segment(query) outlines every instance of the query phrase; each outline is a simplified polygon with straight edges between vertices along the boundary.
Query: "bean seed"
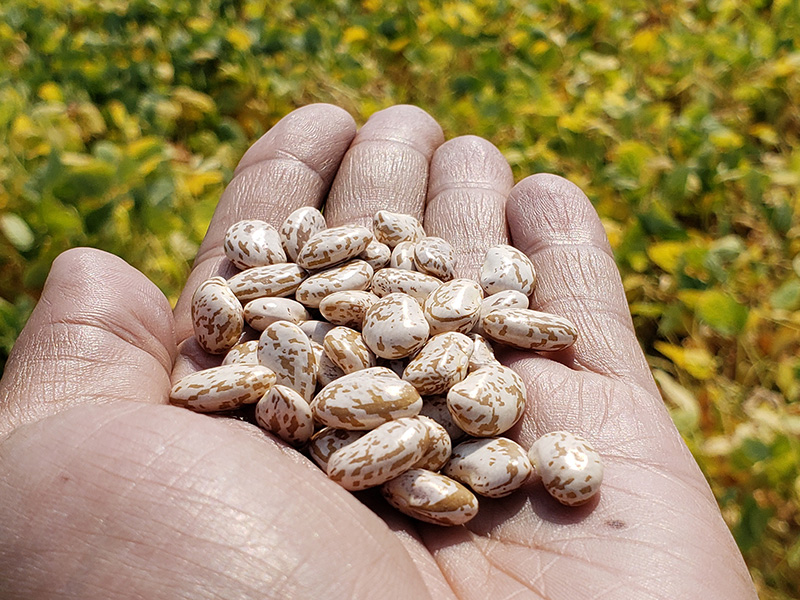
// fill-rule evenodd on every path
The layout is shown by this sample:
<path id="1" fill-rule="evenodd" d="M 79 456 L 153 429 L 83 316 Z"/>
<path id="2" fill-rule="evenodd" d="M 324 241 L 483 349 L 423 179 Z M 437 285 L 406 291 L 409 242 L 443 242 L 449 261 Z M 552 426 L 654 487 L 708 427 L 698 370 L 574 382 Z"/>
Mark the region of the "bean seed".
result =
<path id="1" fill-rule="evenodd" d="M 454 385 L 447 393 L 447 405 L 456 424 L 466 432 L 476 437 L 491 437 L 499 435 L 512 427 L 523 414 L 526 398 L 525 388 L 520 376 L 508 367 L 488 365 L 470 374 L 462 381 Z"/>
<path id="2" fill-rule="evenodd" d="M 320 312 L 330 323 L 341 326 L 361 329 L 366 310 L 379 299 L 373 292 L 360 290 L 348 290 L 339 292 L 335 292 L 323 298 L 319 305 Z"/>
<path id="3" fill-rule="evenodd" d="M 282 246 L 278 231 L 269 223 L 259 220 L 244 220 L 231 225 L 226 232 L 223 244 L 223 248 L 226 256 L 234 265 L 240 269 L 269 265 L 286 262 L 286 255 Z"/>
<path id="4" fill-rule="evenodd" d="M 577 506 L 588 502 L 599 490 L 603 477 L 603 465 L 599 455 L 584 438 L 565 431 L 555 431 L 544 435 L 535 442 L 528 453 L 529 459 L 540 476 L 547 491 L 561 503 L 570 506 Z"/>
<path id="5" fill-rule="evenodd" d="M 358 431 L 338 429 L 331 427 L 325 427 L 317 432 L 313 435 L 307 448 L 309 455 L 322 470 L 327 473 L 327 468 L 329 459 L 336 451 L 345 446 L 350 444 L 364 435 L 365 431 Z"/>
<path id="6" fill-rule="evenodd" d="M 392 251 L 390 258 L 389 267 L 394 268 L 411 271 L 416 271 L 416 264 L 414 259 L 415 253 L 415 242 L 405 241 L 399 243 Z"/>
<path id="7" fill-rule="evenodd" d="M 451 455 L 452 447 L 451 439 L 444 427 L 433 419 L 418 414 L 417 418 L 426 426 L 429 440 L 428 447 L 422 457 L 412 466 L 415 468 L 422 468 L 434 471 L 440 470 L 448 461 Z"/>
<path id="8" fill-rule="evenodd" d="M 313 341 L 321 345 L 323 343 L 325 335 L 332 329 L 336 326 L 335 325 L 324 321 L 314 320 L 310 320 L 299 323 L 299 325 L 302 331 Z"/>
<path id="9" fill-rule="evenodd" d="M 395 373 L 383 367 L 373 367 L 345 375 L 325 386 L 316 396 L 311 404 L 312 411 L 316 420 L 322 424 L 342 429 L 355 430 L 365 430 L 372 429 L 390 420 L 417 415 L 422 407 L 422 399 L 411 385 L 397 377 Z"/>
<path id="10" fill-rule="evenodd" d="M 429 236 L 418 240 L 414 246 L 414 262 L 417 270 L 427 274 L 435 276 L 443 281 L 448 281 L 454 279 L 455 275 L 456 257 L 455 252 L 452 246 L 442 238 Z"/>
<path id="11" fill-rule="evenodd" d="M 373 236 L 369 229 L 362 227 L 342 226 L 322 230 L 313 235 L 306 243 L 297 257 L 296 263 L 303 268 L 316 270 L 329 268 L 354 258 L 366 249 Z"/>
<path id="12" fill-rule="evenodd" d="M 227 283 L 240 302 L 244 303 L 257 298 L 266 297 L 284 297 L 293 294 L 301 283 L 307 276 L 307 272 L 295 264 L 285 263 L 250 268 L 230 278 Z"/>
<path id="13" fill-rule="evenodd" d="M 372 268 L 364 261 L 356 259 L 342 265 L 331 268 L 313 275 L 301 283 L 296 290 L 296 299 L 307 307 L 318 308 L 322 300 L 328 295 L 338 291 L 353 290 L 364 290 L 368 288 L 373 274 Z"/>
<path id="14" fill-rule="evenodd" d="M 535 271 L 530 259 L 522 252 L 510 245 L 499 245 L 488 248 L 480 274 L 480 283 L 487 295 L 510 289 L 517 290 L 528 296 L 532 293 L 536 283 Z"/>
<path id="15" fill-rule="evenodd" d="M 466 487 L 444 475 L 423 469 L 410 469 L 382 486 L 382 493 L 388 502 L 399 511 L 416 519 L 435 524 L 448 526 L 461 525 L 475 517 L 478 511 L 478 500 Z"/>
<path id="16" fill-rule="evenodd" d="M 394 420 L 380 425 L 355 441 L 339 449 L 329 458 L 327 470 L 328 477 L 348 490 L 355 491 L 377 486 L 396 477 L 420 460 L 427 449 L 429 443 L 427 427 L 415 417 Z"/>
<path id="17" fill-rule="evenodd" d="M 474 344 L 468 337 L 463 334 L 455 332 L 445 332 L 431 337 L 425 345 L 414 358 L 410 361 L 403 374 L 403 378 L 414 386 L 421 395 L 429 395 L 446 393 L 448 389 L 466 377 L 468 370 L 470 357 Z"/>
<path id="18" fill-rule="evenodd" d="M 310 318 L 309 313 L 302 304 L 291 299 L 275 297 L 277 298 L 257 298 L 247 303 L 244 307 L 244 319 L 250 326 L 259 331 L 263 331 L 267 326 L 277 321 L 287 321 L 297 324 Z"/>
<path id="19" fill-rule="evenodd" d="M 259 363 L 268 367 L 273 370 L 277 378 L 277 383 L 291 388 L 298 392 L 308 403 L 314 394 L 316 382 L 316 367 L 312 347 L 309 339 L 297 325 L 284 321 L 278 321 L 267 326 L 262 333 L 259 340 L 258 355 Z"/>
<path id="20" fill-rule="evenodd" d="M 259 364 L 257 354 L 258 340 L 250 340 L 236 345 L 228 351 L 223 361 L 222 365 L 237 364 Z"/>
<path id="21" fill-rule="evenodd" d="M 314 431 L 313 418 L 309 404 L 295 391 L 288 387 L 280 385 L 273 385 L 269 390 L 258 402 L 255 409 L 255 417 L 258 424 L 264 429 L 273 433 L 287 443 L 297 446 L 305 444 L 310 438 Z"/>
<path id="22" fill-rule="evenodd" d="M 321 212 L 314 207 L 306 206 L 298 209 L 291 213 L 282 224 L 279 231 L 282 243 L 289 260 L 296 262 L 299 254 L 306 243 L 312 236 L 326 228 L 326 222 Z"/>
<path id="23" fill-rule="evenodd" d="M 390 212 L 391 211 L 381 210 L 374 215 L 373 222 L 373 232 L 376 239 L 380 242 L 385 244 L 391 248 L 395 247 L 400 243 L 406 241 L 413 242 L 425 236 L 425 233 L 419 220 L 410 215 Z"/>
<path id="24" fill-rule="evenodd" d="M 224 354 L 238 342 L 243 330 L 243 311 L 241 305 L 222 277 L 213 277 L 200 284 L 193 296 L 191 306 L 192 319 L 195 337 L 202 348 L 212 354 Z"/>
<path id="25" fill-rule="evenodd" d="M 485 366 L 492 365 L 501 365 L 495 356 L 491 343 L 478 333 L 471 333 L 470 337 L 473 341 L 473 350 L 470 356 L 469 367 L 469 374 Z"/>
<path id="26" fill-rule="evenodd" d="M 374 270 L 382 269 L 388 265 L 391 258 L 391 249 L 385 244 L 373 239 L 362 253 L 357 256 L 372 266 Z"/>
<path id="27" fill-rule="evenodd" d="M 527 309 L 529 305 L 529 298 L 522 293 L 516 290 L 505 290 L 491 295 L 484 298 L 481 303 L 480 316 L 472 331 L 476 333 L 483 334 L 483 329 L 482 322 L 486 315 L 494 310 L 504 308 L 520 308 Z"/>
<path id="28" fill-rule="evenodd" d="M 489 497 L 497 498 L 509 495 L 523 485 L 532 471 L 531 464 L 524 449 L 515 442 L 505 438 L 487 438 L 466 441 L 459 444 L 453 449 L 450 460 L 443 468 L 443 473 L 468 486 L 476 493 Z"/>
<path id="29" fill-rule="evenodd" d="M 377 356 L 389 359 L 401 358 L 409 356 L 421 348 L 429 337 L 429 327 L 422 310 L 415 299 L 406 294 L 394 293 L 382 298 L 371 306 L 366 312 L 363 324 L 362 334 L 367 345 Z"/>
<path id="30" fill-rule="evenodd" d="M 422 416 L 426 416 L 432 419 L 444 427 L 453 443 L 457 442 L 468 435 L 455 422 L 447 406 L 447 400 L 445 395 L 435 395 L 423 398 L 423 404 L 419 414 Z"/>
<path id="31" fill-rule="evenodd" d="M 431 293 L 426 299 L 423 306 L 425 317 L 430 325 L 430 330 L 432 335 L 446 331 L 469 332 L 479 320 L 481 303 L 483 292 L 477 283 L 468 279 L 456 279 L 443 284 Z"/>
<path id="32" fill-rule="evenodd" d="M 371 283 L 371 289 L 378 297 L 383 297 L 391 293 L 404 293 L 414 297 L 421 305 L 429 294 L 442 285 L 442 281 L 432 276 L 420 272 L 394 268 L 384 268 L 374 274 Z"/>
<path id="33" fill-rule="evenodd" d="M 260 365 L 250 365 L 234 364 L 210 368 L 192 373 L 184 377 L 172 387 L 169 398 L 172 404 L 200 412 L 216 412 L 236 409 L 243 405 L 255 403 L 263 396 L 276 381 L 276 374 L 268 368 Z"/>
<path id="34" fill-rule="evenodd" d="M 482 321 L 484 333 L 488 337 L 493 340 L 516 348 L 543 351 L 558 351 L 569 347 L 574 344 L 577 338 L 577 328 L 568 320 L 559 316 L 527 309 L 497 309 L 488 313 Z"/>
<path id="35" fill-rule="evenodd" d="M 357 331 L 347 327 L 335 327 L 324 337 L 323 347 L 325 352 L 335 364 L 341 368 L 345 373 L 350 373 L 375 366 L 375 356 L 369 349 L 364 342 L 361 334 Z"/>

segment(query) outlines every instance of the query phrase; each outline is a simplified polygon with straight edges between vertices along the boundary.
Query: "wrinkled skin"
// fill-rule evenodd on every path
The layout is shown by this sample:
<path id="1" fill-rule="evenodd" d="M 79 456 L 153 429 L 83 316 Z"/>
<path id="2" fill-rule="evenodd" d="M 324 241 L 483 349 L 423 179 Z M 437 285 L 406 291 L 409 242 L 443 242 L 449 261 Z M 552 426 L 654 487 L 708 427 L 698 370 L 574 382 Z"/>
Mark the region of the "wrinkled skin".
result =
<path id="1" fill-rule="evenodd" d="M 514 186 L 509 166 L 493 145 L 472 135 L 444 142 L 441 128 L 420 109 L 400 105 L 375 114 L 358 133 L 352 118 L 339 108 L 316 104 L 290 113 L 246 153 L 220 203 L 175 314 L 156 287 L 122 260 L 94 249 L 74 249 L 56 259 L 41 299 L 12 354 L 0 386 L 0 598 L 114 600 L 126 598 L 237 599 L 292 598 L 631 599 L 740 599 L 756 597 L 749 575 L 704 478 L 670 420 L 636 340 L 618 272 L 599 219 L 585 196 L 568 181 L 549 175 L 532 175 Z M 607 471 L 600 495 L 588 505 L 574 510 L 560 506 L 533 482 L 505 500 L 481 499 L 481 514 L 465 527 L 447 528 L 413 522 L 387 508 L 375 493 L 354 497 L 328 480 L 301 455 L 246 423 L 200 415 L 166 404 L 171 380 L 211 363 L 192 342 L 188 300 L 198 283 L 213 274 L 231 274 L 220 247 L 225 228 L 241 218 L 263 218 L 277 226 L 295 207 L 324 204 L 329 225 L 367 223 L 378 208 L 418 215 L 429 234 L 449 239 L 459 254 L 459 276 L 475 276 L 488 245 L 510 242 L 531 256 L 540 276 L 533 305 L 573 320 L 582 335 L 573 349 L 545 357 L 519 351 L 501 356 L 527 381 L 529 404 L 525 417 L 509 434 L 527 448 L 537 436 L 558 428 L 584 434 L 602 455 Z"/>

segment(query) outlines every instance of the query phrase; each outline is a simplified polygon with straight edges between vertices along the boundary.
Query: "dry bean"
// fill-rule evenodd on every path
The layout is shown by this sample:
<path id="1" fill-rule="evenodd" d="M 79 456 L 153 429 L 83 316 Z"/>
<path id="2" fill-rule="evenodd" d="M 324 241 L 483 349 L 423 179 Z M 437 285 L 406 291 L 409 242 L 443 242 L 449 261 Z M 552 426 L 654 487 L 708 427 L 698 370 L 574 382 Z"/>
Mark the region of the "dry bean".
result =
<path id="1" fill-rule="evenodd" d="M 316 364 L 310 340 L 297 325 L 284 321 L 278 321 L 266 327 L 259 340 L 258 355 L 259 363 L 268 367 L 274 371 L 277 378 L 277 383 L 295 389 L 308 403 L 314 394 L 316 383 Z"/>
<path id="2" fill-rule="evenodd" d="M 450 459 L 441 472 L 470 487 L 474 492 L 484 496 L 496 498 L 506 496 L 521 487 L 528 478 L 532 471 L 531 463 L 524 449 L 515 442 L 505 438 L 472 439 L 461 443 L 454 448 Z"/>
<path id="3" fill-rule="evenodd" d="M 501 308 L 520 308 L 527 309 L 529 305 L 529 298 L 522 293 L 516 290 L 505 290 L 491 295 L 484 298 L 481 303 L 480 316 L 478 321 L 473 328 L 473 332 L 483 334 L 483 320 L 488 313 Z"/>
<path id="4" fill-rule="evenodd" d="M 311 340 L 321 345 L 323 343 L 325 335 L 336 326 L 331 323 L 317 320 L 309 320 L 300 323 L 299 325 L 301 329 L 309 338 Z"/>
<path id="5" fill-rule="evenodd" d="M 273 385 L 270 389 L 258 402 L 255 409 L 255 417 L 258 424 L 266 430 L 271 432 L 287 443 L 297 446 L 305 444 L 310 438 L 314 431 L 313 417 L 308 403 L 295 391 L 288 387 L 280 385 Z"/>
<path id="6" fill-rule="evenodd" d="M 240 302 L 244 303 L 257 298 L 266 297 L 284 297 L 293 294 L 301 283 L 307 276 L 307 272 L 295 264 L 285 263 L 279 264 L 250 268 L 230 278 L 227 283 Z"/>
<path id="7" fill-rule="evenodd" d="M 391 258 L 391 249 L 386 245 L 374 239 L 373 239 L 362 253 L 357 256 L 372 266 L 374 270 L 382 269 L 388 265 Z"/>
<path id="8" fill-rule="evenodd" d="M 482 321 L 484 333 L 488 337 L 493 340 L 516 348 L 543 351 L 558 351 L 569 347 L 574 344 L 577 338 L 577 328 L 568 320 L 559 316 L 527 309 L 497 309 L 488 313 Z"/>
<path id="9" fill-rule="evenodd" d="M 444 475 L 423 469 L 410 469 L 382 486 L 382 493 L 388 502 L 401 512 L 416 519 L 435 524 L 448 526 L 461 525 L 475 517 L 478 511 L 478 500 L 466 487 Z"/>
<path id="10" fill-rule="evenodd" d="M 517 290 L 528 296 L 532 293 L 536 283 L 535 271 L 533 265 L 528 257 L 518 249 L 508 245 L 498 245 L 488 249 L 482 267 L 480 275 L 480 283 L 486 293 L 491 295 L 501 291 L 510 289 Z"/>
<path id="11" fill-rule="evenodd" d="M 277 321 L 286 321 L 298 324 L 303 321 L 310 319 L 310 315 L 303 305 L 289 298 L 257 298 L 247 303 L 244 307 L 244 319 L 250 326 L 259 331 L 263 331 L 267 326 Z"/>
<path id="12" fill-rule="evenodd" d="M 244 321 L 243 312 L 241 305 L 222 277 L 213 277 L 200 284 L 194 293 L 191 305 L 191 312 L 195 338 L 203 349 L 212 354 L 221 354 L 226 352 L 238 342 L 243 330 Z"/>
<path id="13" fill-rule="evenodd" d="M 470 332 L 479 319 L 481 303 L 483 296 L 480 286 L 474 281 L 467 279 L 456 279 L 443 284 L 431 293 L 426 299 L 423 306 L 425 317 L 430 325 L 430 330 L 432 335 L 446 331 L 454 331 L 465 333 Z"/>
<path id="14" fill-rule="evenodd" d="M 416 264 L 414 260 L 415 252 L 415 242 L 405 241 L 398 244 L 392 251 L 390 258 L 389 267 L 399 269 L 411 271 L 416 271 Z"/>
<path id="15" fill-rule="evenodd" d="M 446 396 L 442 395 L 435 395 L 423 398 L 423 404 L 419 414 L 422 416 L 426 416 L 432 419 L 444 427 L 453 443 L 457 442 L 468 435 L 455 422 L 448 408 Z"/>
<path id="16" fill-rule="evenodd" d="M 228 351 L 223 361 L 222 365 L 237 364 L 259 364 L 257 354 L 258 340 L 250 340 L 236 345 Z"/>
<path id="17" fill-rule="evenodd" d="M 286 255 L 282 246 L 278 231 L 270 224 L 261 220 L 244 220 L 231 225 L 226 232 L 224 239 L 223 246 L 226 257 L 238 268 L 243 270 L 252 267 L 263 266 L 286 262 Z"/>
<path id="18" fill-rule="evenodd" d="M 374 293 L 362 290 L 347 290 L 330 294 L 319 303 L 319 309 L 322 315 L 331 323 L 335 325 L 361 329 L 366 310 L 379 299 Z"/>
<path id="19" fill-rule="evenodd" d="M 404 293 L 414 297 L 421 305 L 429 294 L 442 285 L 442 281 L 432 276 L 420 272 L 394 268 L 384 268 L 374 274 L 371 283 L 371 289 L 378 297 L 383 297 L 391 293 Z"/>
<path id="20" fill-rule="evenodd" d="M 279 231 L 282 243 L 289 260 L 296 262 L 298 255 L 306 243 L 312 236 L 326 228 L 326 222 L 321 212 L 314 207 L 306 206 L 298 209 L 291 213 L 282 224 Z"/>
<path id="21" fill-rule="evenodd" d="M 421 459 L 429 444 L 427 426 L 415 417 L 394 420 L 383 424 L 368 432 L 362 437 L 338 450 L 328 459 L 327 476 L 349 490 L 356 491 L 380 485 L 404 472 Z"/>
<path id="22" fill-rule="evenodd" d="M 512 427 L 523 414 L 526 398 L 525 386 L 518 374 L 508 367 L 488 365 L 470 374 L 462 381 L 454 385 L 447 393 L 447 405 L 456 424 L 469 434 L 478 437 L 491 437 L 499 435 Z"/>
<path id="23" fill-rule="evenodd" d="M 323 345 L 310 339 L 316 363 L 317 383 L 317 388 L 323 388 L 330 383 L 345 375 L 344 371 L 340 367 L 334 363 L 324 350 Z"/>
<path id="24" fill-rule="evenodd" d="M 431 337 L 425 345 L 414 358 L 410 361 L 403 374 L 403 378 L 414 386 L 421 395 L 429 395 L 446 393 L 448 389 L 466 377 L 468 370 L 470 356 L 473 350 L 473 341 L 463 334 L 455 332 L 445 332 Z"/>
<path id="25" fill-rule="evenodd" d="M 456 257 L 455 252 L 452 246 L 442 238 L 429 236 L 418 240 L 414 246 L 414 262 L 417 270 L 427 274 L 435 276 L 443 281 L 448 281 L 454 279 L 455 275 Z"/>
<path id="26" fill-rule="evenodd" d="M 429 327 L 422 310 L 415 299 L 406 294 L 394 293 L 382 298 L 367 310 L 363 323 L 362 334 L 367 345 L 377 356 L 389 359 L 403 358 L 409 356 L 421 348 L 429 337 Z"/>
<path id="27" fill-rule="evenodd" d="M 184 377 L 173 386 L 170 393 L 170 402 L 175 405 L 184 407 L 199 412 L 212 412 L 232 410 L 246 404 L 256 403 L 276 381 L 276 374 L 268 368 L 260 365 L 250 365 L 234 364 L 210 368 L 192 373 Z"/>
<path id="28" fill-rule="evenodd" d="M 497 359 L 490 342 L 478 333 L 471 333 L 470 337 L 473 341 L 473 350 L 470 356 L 469 367 L 469 374 L 485 366 L 492 365 L 498 365 L 502 364 Z"/>
<path id="29" fill-rule="evenodd" d="M 561 503 L 570 506 L 576 506 L 588 502 L 599 490 L 603 477 L 603 465 L 599 455 L 584 438 L 565 431 L 555 431 L 544 435 L 535 442 L 528 453 L 529 459 L 540 476 L 547 491 Z"/>
<path id="30" fill-rule="evenodd" d="M 323 347 L 325 352 L 335 364 L 341 368 L 345 373 L 350 373 L 375 366 L 375 356 L 365 344 L 361 335 L 358 331 L 347 327 L 335 327 L 324 337 Z"/>
<path id="31" fill-rule="evenodd" d="M 313 235 L 305 244 L 297 257 L 296 262 L 301 267 L 311 270 L 326 269 L 354 258 L 366 249 L 373 236 L 368 228 L 357 226 L 342 226 L 322 230 Z"/>
<path id="32" fill-rule="evenodd" d="M 447 432 L 444 427 L 433 419 L 425 416 L 418 415 L 416 418 L 420 420 L 427 428 L 429 442 L 427 449 L 421 458 L 412 466 L 415 468 L 422 468 L 434 471 L 438 471 L 447 463 L 450 458 L 452 449 L 452 442 Z"/>
<path id="33" fill-rule="evenodd" d="M 316 464 L 326 473 L 329 459 L 339 449 L 355 441 L 364 435 L 365 431 L 358 431 L 338 429 L 331 427 L 325 427 L 314 434 L 311 439 L 307 448 L 309 455 Z"/>
<path id="34" fill-rule="evenodd" d="M 357 430 L 372 429 L 390 420 L 418 415 L 422 406 L 422 399 L 411 385 L 397 377 L 395 373 L 383 367 L 373 367 L 345 375 L 325 386 L 312 401 L 311 406 L 315 419 L 322 424 L 342 429 Z"/>
<path id="35" fill-rule="evenodd" d="M 396 247 L 400 243 L 406 241 L 413 242 L 425 236 L 425 233 L 419 220 L 412 216 L 407 214 L 394 213 L 386 210 L 381 210 L 374 215 L 373 222 L 373 232 L 375 237 L 379 242 L 383 243 L 392 248 Z"/>
<path id="36" fill-rule="evenodd" d="M 301 283 L 296 291 L 296 299 L 307 307 L 318 308 L 322 300 L 328 295 L 338 291 L 353 290 L 364 290 L 368 288 L 373 274 L 372 268 L 364 261 L 356 259 L 342 265 L 331 268 L 315 274 Z"/>

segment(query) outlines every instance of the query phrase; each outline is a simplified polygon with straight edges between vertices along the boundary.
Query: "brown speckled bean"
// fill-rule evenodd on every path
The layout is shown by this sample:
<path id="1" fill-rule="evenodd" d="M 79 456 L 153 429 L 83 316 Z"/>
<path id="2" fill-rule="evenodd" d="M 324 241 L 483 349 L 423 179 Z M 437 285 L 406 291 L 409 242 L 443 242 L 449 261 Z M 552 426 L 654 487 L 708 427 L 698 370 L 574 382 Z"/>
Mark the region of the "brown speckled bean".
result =
<path id="1" fill-rule="evenodd" d="M 213 277 L 201 283 L 194 293 L 191 306 L 191 311 L 195 337 L 202 348 L 212 354 L 224 354 L 238 342 L 243 330 L 244 323 L 242 306 L 228 286 L 222 277 Z"/>
<path id="2" fill-rule="evenodd" d="M 274 371 L 279 385 L 284 385 L 293 389 L 299 393 L 304 400 L 310 402 L 315 390 L 317 369 L 312 347 L 309 339 L 297 325 L 284 321 L 278 321 L 266 327 L 259 340 L 258 355 L 259 363 L 268 367 Z"/>
<path id="3" fill-rule="evenodd" d="M 303 305 L 289 298 L 257 298 L 247 303 L 244 307 L 244 319 L 250 326 L 259 331 L 263 331 L 267 326 L 277 321 L 287 321 L 297 324 L 310 318 L 309 314 Z"/>
<path id="4" fill-rule="evenodd" d="M 390 256 L 389 267 L 391 268 L 412 271 L 416 271 L 416 264 L 414 260 L 415 252 L 415 242 L 405 241 L 398 244 L 392 251 Z"/>
<path id="5" fill-rule="evenodd" d="M 429 236 L 418 240 L 414 246 L 414 260 L 417 270 L 434 276 L 444 281 L 449 281 L 455 278 L 456 255 L 453 247 L 443 239 L 438 237 Z"/>
<path id="6" fill-rule="evenodd" d="M 246 404 L 256 403 L 276 381 L 276 374 L 266 366 L 234 364 L 216 367 L 192 373 L 184 377 L 173 386 L 170 393 L 170 402 L 175 405 L 184 407 L 199 412 L 212 412 L 232 410 Z"/>
<path id="7" fill-rule="evenodd" d="M 358 431 L 338 429 L 331 427 L 325 427 L 314 434 L 311 439 L 307 448 L 309 455 L 312 459 L 323 471 L 327 473 L 327 467 L 330 457 L 339 449 L 355 441 L 364 435 L 365 431 Z"/>
<path id="8" fill-rule="evenodd" d="M 358 331 L 347 327 L 335 327 L 324 337 L 323 347 L 325 352 L 335 364 L 341 368 L 345 373 L 350 373 L 375 366 L 375 356 L 365 344 L 361 335 Z"/>
<path id="9" fill-rule="evenodd" d="M 532 467 L 525 450 L 514 441 L 504 438 L 489 438 L 464 441 L 454 448 L 450 460 L 442 470 L 444 474 L 470 487 L 474 492 L 484 496 L 496 498 L 506 496 L 521 487 L 532 473 Z"/>
<path id="10" fill-rule="evenodd" d="M 357 256 L 372 266 L 374 270 L 381 269 L 389 265 L 391 257 L 391 249 L 386 245 L 374 239 L 373 239 L 362 253 Z"/>
<path id="11" fill-rule="evenodd" d="M 234 265 L 240 269 L 269 265 L 286 262 L 286 256 L 277 230 L 269 223 L 259 220 L 244 220 L 231 225 L 226 232 L 223 244 L 223 248 L 226 256 Z"/>
<path id="12" fill-rule="evenodd" d="M 442 281 L 432 276 L 420 272 L 394 268 L 384 268 L 374 274 L 371 283 L 371 289 L 378 297 L 383 297 L 391 293 L 404 293 L 414 297 L 421 305 L 429 294 L 442 285 Z"/>
<path id="13" fill-rule="evenodd" d="M 448 389 L 466 377 L 474 344 L 468 337 L 463 334 L 455 332 L 445 332 L 431 337 L 425 345 L 409 363 L 403 374 L 403 378 L 414 386 L 421 395 L 430 395 L 446 393 Z"/>
<path id="14" fill-rule="evenodd" d="M 416 519 L 435 524 L 449 526 L 462 525 L 476 516 L 479 507 L 477 498 L 466 487 L 444 475 L 423 469 L 410 469 L 382 486 L 382 494 L 391 505 L 401 512 Z"/>
<path id="15" fill-rule="evenodd" d="M 345 264 L 331 268 L 313 275 L 301 283 L 296 290 L 296 299 L 307 307 L 318 308 L 322 300 L 327 296 L 337 291 L 354 290 L 364 290 L 368 288 L 373 274 L 372 268 L 364 261 L 357 259 Z"/>
<path id="16" fill-rule="evenodd" d="M 295 391 L 288 387 L 280 385 L 273 385 L 270 389 L 258 402 L 255 409 L 255 417 L 258 424 L 264 429 L 273 433 L 287 443 L 297 446 L 305 444 L 314 432 L 313 419 L 309 404 Z"/>
<path id="17" fill-rule="evenodd" d="M 435 420 L 425 416 L 419 415 L 416 418 L 420 420 L 427 428 L 429 442 L 427 449 L 421 458 L 412 466 L 415 468 L 422 468 L 434 471 L 440 470 L 448 461 L 451 455 L 452 447 L 452 442 L 445 428 Z"/>
<path id="18" fill-rule="evenodd" d="M 493 340 L 516 348 L 543 351 L 557 351 L 565 349 L 574 344 L 577 339 L 577 328 L 567 319 L 554 315 L 527 309 L 497 309 L 488 313 L 482 321 L 484 333 L 488 337 Z"/>
<path id="19" fill-rule="evenodd" d="M 374 215 L 373 222 L 373 232 L 376 239 L 381 242 L 392 248 L 396 247 L 399 243 L 406 241 L 413 242 L 425 236 L 425 233 L 419 220 L 412 216 L 407 214 L 396 213 L 385 210 L 381 210 Z"/>
<path id="20" fill-rule="evenodd" d="M 362 290 L 348 290 L 339 292 L 335 292 L 323 298 L 319 305 L 320 312 L 329 322 L 335 325 L 361 329 L 366 310 L 379 299 L 374 293 Z"/>
<path id="21" fill-rule="evenodd" d="M 566 431 L 555 431 L 544 435 L 535 442 L 528 453 L 529 459 L 540 476 L 547 491 L 561 503 L 570 506 L 576 506 L 588 502 L 599 490 L 603 477 L 604 468 L 599 455 L 584 438 Z"/>
<path id="22" fill-rule="evenodd" d="M 479 285 L 474 281 L 467 279 L 456 279 L 443 284 L 431 293 L 426 299 L 423 305 L 425 317 L 429 324 L 432 335 L 446 331 L 455 331 L 463 333 L 469 333 L 478 321 L 483 294 Z"/>
<path id="23" fill-rule="evenodd" d="M 536 277 L 533 265 L 528 257 L 518 249 L 508 245 L 497 245 L 488 249 L 482 267 L 480 275 L 480 283 L 486 293 L 491 295 L 504 290 L 515 289 L 528 296 L 532 293 L 536 283 Z"/>
<path id="24" fill-rule="evenodd" d="M 525 407 L 526 395 L 524 383 L 517 373 L 507 367 L 489 365 L 470 374 L 463 380 L 452 387 L 447 394 L 447 405 L 456 424 L 469 434 L 478 437 L 489 437 L 496 436 L 510 429 L 521 417 Z"/>
<path id="25" fill-rule="evenodd" d="M 326 228 L 326 222 L 321 212 L 314 207 L 306 206 L 298 209 L 291 213 L 282 224 L 279 231 L 284 250 L 290 261 L 296 261 L 299 254 L 309 238 Z"/>
<path id="26" fill-rule="evenodd" d="M 368 228 L 357 226 L 342 226 L 322 230 L 313 235 L 305 244 L 297 257 L 296 262 L 301 267 L 311 270 L 326 269 L 356 257 L 367 248 L 368 244 L 373 238 L 372 232 Z"/>
<path id="27" fill-rule="evenodd" d="M 237 364 L 259 364 L 257 354 L 258 340 L 250 340 L 236 345 L 228 351 L 223 361 L 222 365 Z"/>
<path id="28" fill-rule="evenodd" d="M 257 298 L 266 297 L 284 297 L 293 294 L 301 283 L 307 276 L 307 272 L 295 264 L 285 263 L 251 268 L 229 278 L 227 284 L 239 300 L 244 303 Z"/>
<path id="29" fill-rule="evenodd" d="M 429 325 L 417 301 L 407 294 L 393 293 L 382 298 L 368 309 L 363 322 L 362 334 L 367 345 L 378 357 L 390 359 L 402 358 L 412 355 L 424 345 L 429 336 Z"/>

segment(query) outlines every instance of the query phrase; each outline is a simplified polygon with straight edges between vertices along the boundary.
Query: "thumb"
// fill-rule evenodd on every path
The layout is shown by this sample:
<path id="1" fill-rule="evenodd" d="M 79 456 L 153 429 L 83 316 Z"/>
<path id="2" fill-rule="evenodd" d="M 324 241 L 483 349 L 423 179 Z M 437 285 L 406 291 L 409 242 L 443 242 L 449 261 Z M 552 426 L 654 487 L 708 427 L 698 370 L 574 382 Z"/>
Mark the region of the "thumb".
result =
<path id="1" fill-rule="evenodd" d="M 39 420 L 78 404 L 98 404 L 127 400 L 149 403 L 167 403 L 170 384 L 170 374 L 176 351 L 173 319 L 169 304 L 160 290 L 142 274 L 116 256 L 95 249 L 79 248 L 64 252 L 54 261 L 39 302 L 13 348 L 0 384 L 0 436 L 25 423 Z"/>

